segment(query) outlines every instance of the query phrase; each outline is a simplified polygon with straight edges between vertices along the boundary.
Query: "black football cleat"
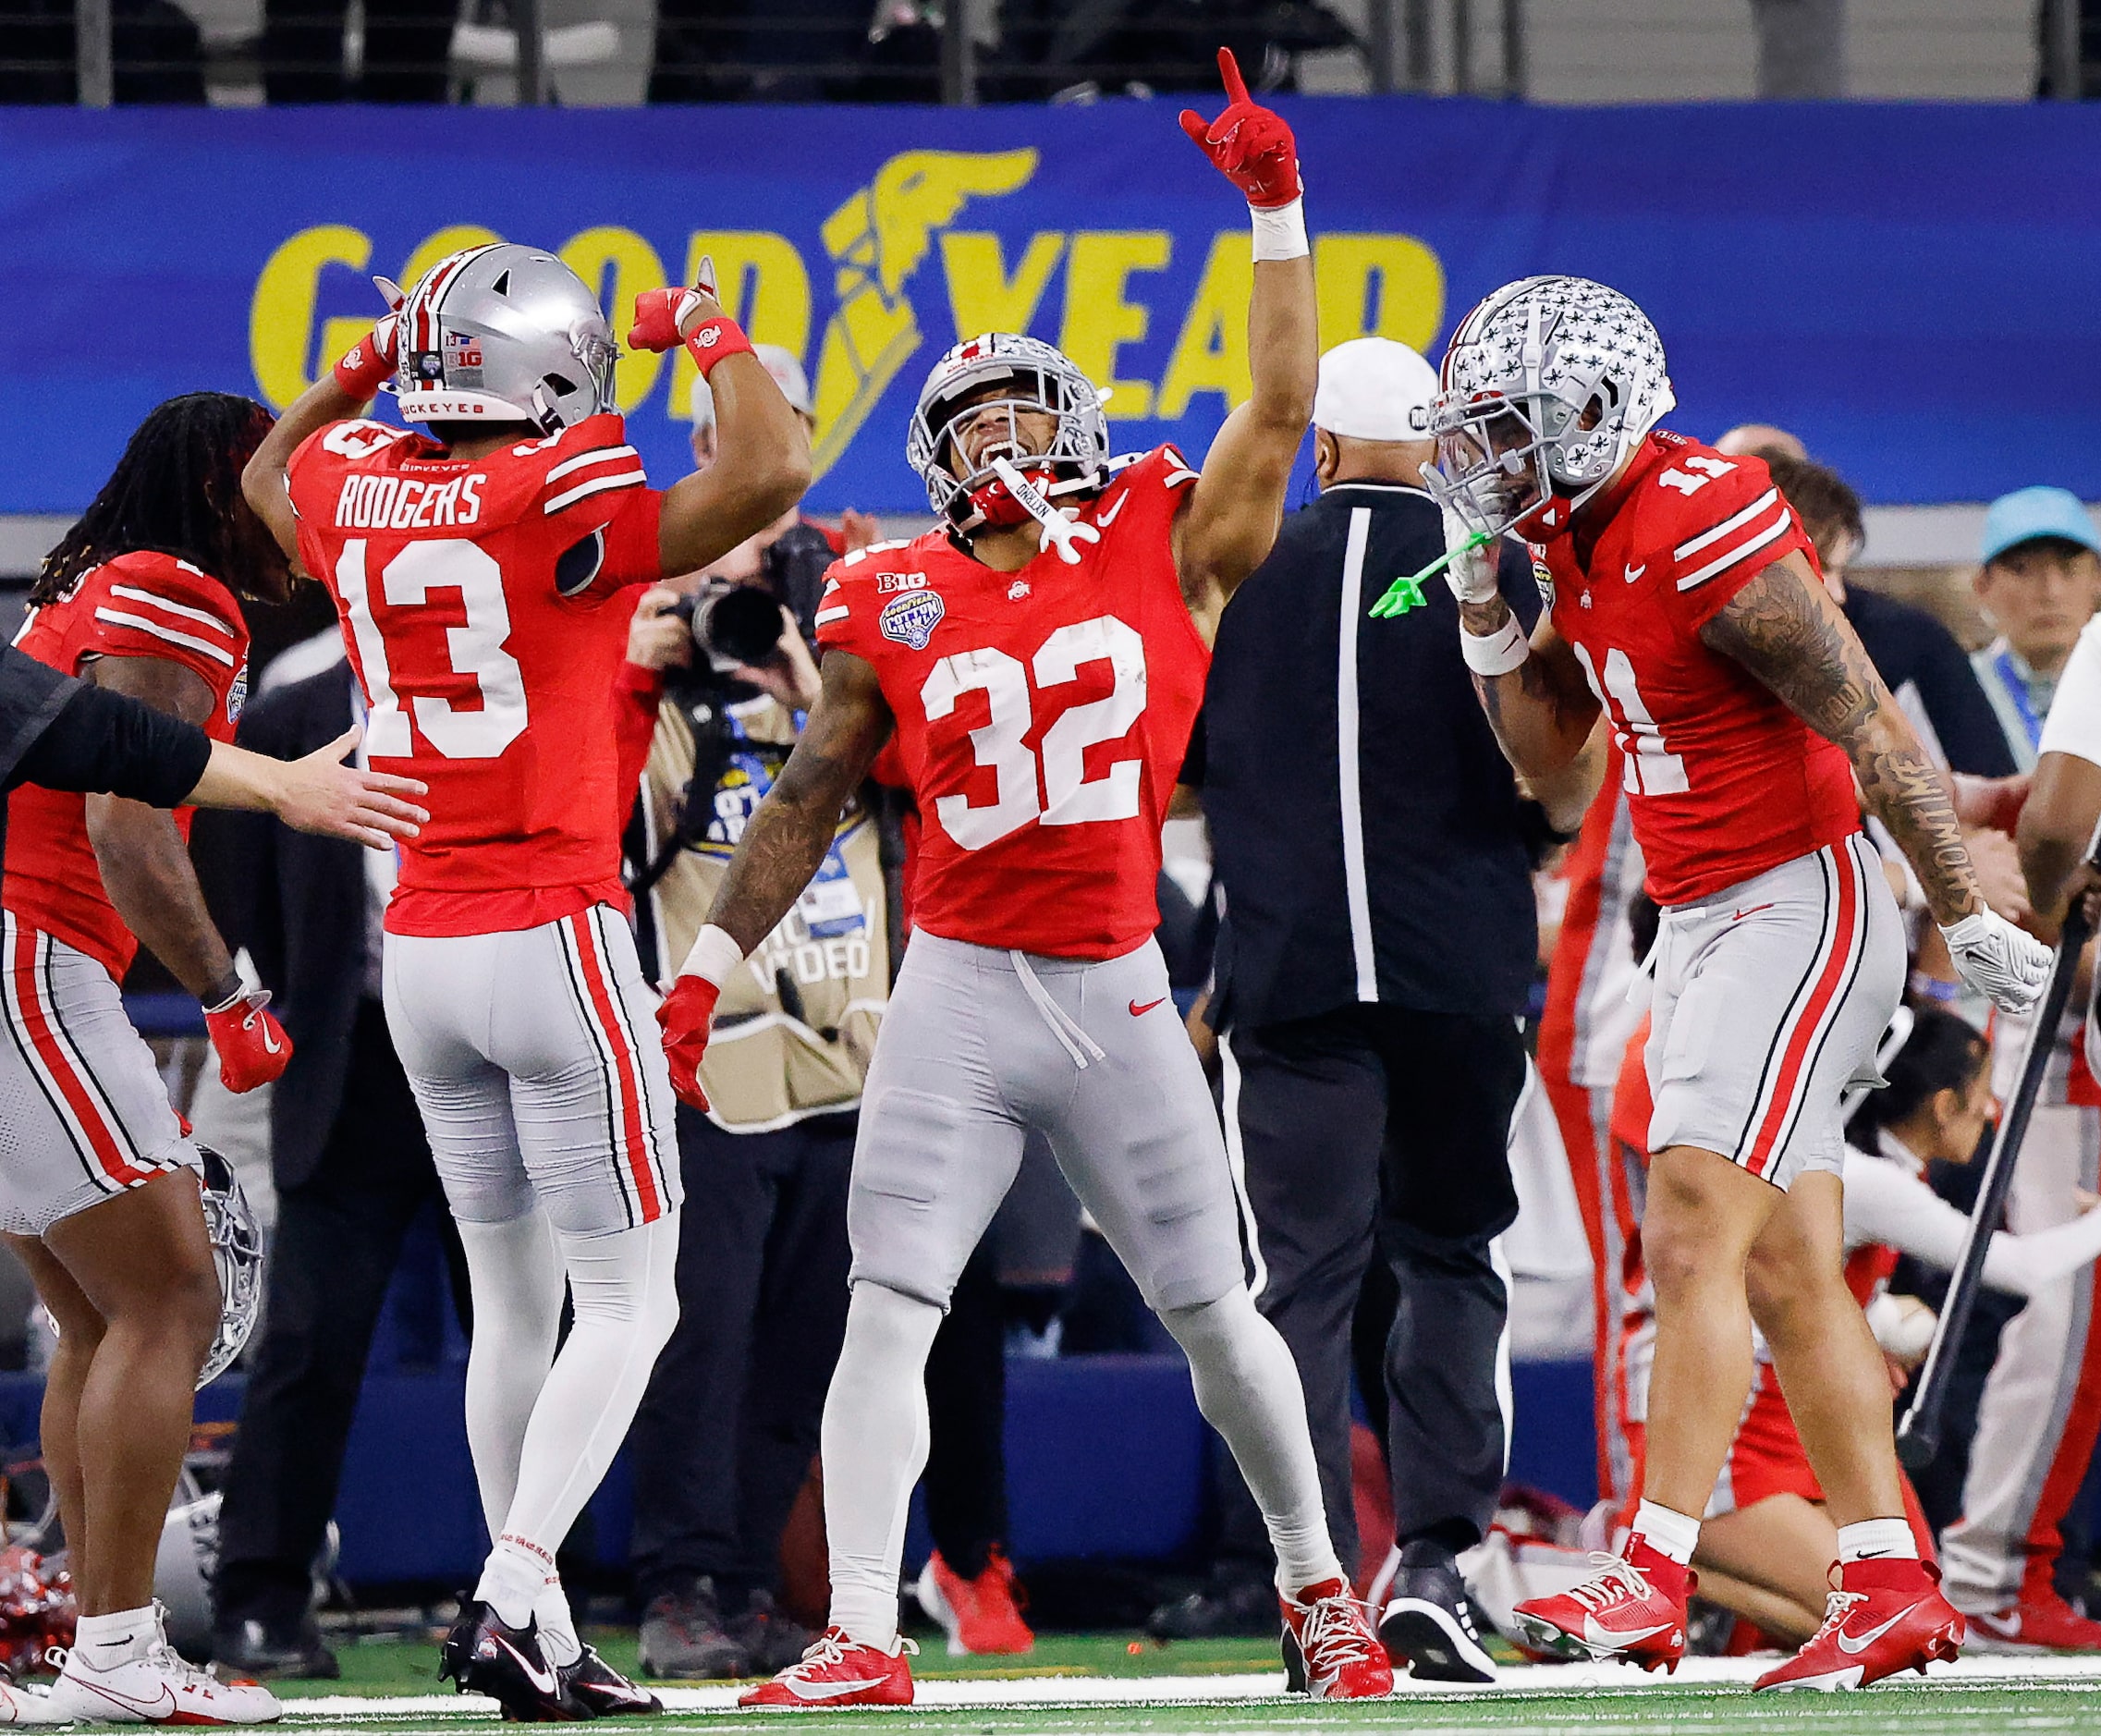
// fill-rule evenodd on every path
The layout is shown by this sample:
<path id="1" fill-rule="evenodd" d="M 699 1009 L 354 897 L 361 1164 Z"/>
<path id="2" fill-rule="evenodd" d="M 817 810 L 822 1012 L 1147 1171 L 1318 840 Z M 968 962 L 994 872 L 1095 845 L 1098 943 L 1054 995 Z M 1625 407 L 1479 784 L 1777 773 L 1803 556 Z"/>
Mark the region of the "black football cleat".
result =
<path id="1" fill-rule="evenodd" d="M 655 1695 L 631 1682 L 607 1665 L 594 1648 L 586 1644 L 578 1661 L 556 1669 L 567 1693 L 591 1717 L 629 1717 L 657 1715 L 664 1711 L 663 1704 Z"/>
<path id="2" fill-rule="evenodd" d="M 1496 1666 L 1482 1642 L 1470 1594 L 1451 1552 L 1435 1541 L 1418 1538 L 1405 1547 L 1379 1622 L 1379 1637 L 1397 1669 L 1405 1667 L 1416 1681 L 1483 1684 L 1496 1681 Z"/>
<path id="3" fill-rule="evenodd" d="M 564 1722 L 591 1718 L 596 1713 L 572 1694 L 560 1671 L 546 1660 L 539 1638 L 536 1620 L 519 1629 L 506 1625 L 486 1603 L 468 1599 L 441 1647 L 439 1680 L 453 1680 L 462 1693 L 474 1692 L 495 1699 L 507 1721 Z"/>

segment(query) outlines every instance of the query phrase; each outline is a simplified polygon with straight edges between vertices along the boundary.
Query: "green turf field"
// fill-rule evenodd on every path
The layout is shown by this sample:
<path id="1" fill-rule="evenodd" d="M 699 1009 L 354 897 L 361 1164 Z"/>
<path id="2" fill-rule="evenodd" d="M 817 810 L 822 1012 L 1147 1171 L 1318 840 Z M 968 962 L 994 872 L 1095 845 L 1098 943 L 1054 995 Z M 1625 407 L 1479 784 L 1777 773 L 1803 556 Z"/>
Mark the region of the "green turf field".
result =
<path id="1" fill-rule="evenodd" d="M 1673 1681 L 1643 1679 L 1623 1667 L 1512 1668 L 1494 1689 L 1449 1692 L 1409 1687 L 1389 1702 L 1323 1706 L 1282 1698 L 1275 1648 L 1257 1640 L 1155 1645 L 1126 1635 L 1046 1636 L 1026 1659 L 950 1659 L 930 1643 L 916 1666 L 922 1703 L 910 1708 L 775 1715 L 737 1711 L 734 1684 L 690 1684 L 664 1690 L 670 1708 L 663 1719 L 605 1721 L 611 1728 L 721 1736 L 785 1725 L 834 1736 L 845 1730 L 924 1732 L 931 1736 L 1175 1736 L 1203 1731 L 1420 1730 L 1444 1736 L 1643 1736 L 1662 1730 L 1701 1736 L 2009 1736 L 2057 1731 L 2101 1733 L 2101 1664 L 2009 1659 L 1968 1660 L 1933 1680 L 1843 1695 L 1752 1696 L 1745 1688 L 1757 1665 L 1697 1659 Z M 385 1730 L 388 1736 L 453 1736 L 464 1725 L 495 1723 L 488 1703 L 438 1692 L 435 1644 L 368 1642 L 342 1646 L 343 1679 L 334 1682 L 285 1684 L 288 1718 L 306 1730 Z M 633 1669 L 632 1636 L 608 1632 L 592 1636 L 612 1663 Z"/>

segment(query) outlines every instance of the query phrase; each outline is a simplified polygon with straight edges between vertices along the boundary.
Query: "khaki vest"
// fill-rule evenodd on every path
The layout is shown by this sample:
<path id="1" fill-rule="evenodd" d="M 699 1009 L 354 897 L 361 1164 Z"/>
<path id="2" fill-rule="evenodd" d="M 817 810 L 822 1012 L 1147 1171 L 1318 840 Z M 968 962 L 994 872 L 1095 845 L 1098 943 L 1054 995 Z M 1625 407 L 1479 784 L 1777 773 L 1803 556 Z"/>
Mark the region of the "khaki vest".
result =
<path id="1" fill-rule="evenodd" d="M 748 1132 L 785 1126 L 813 1114 L 857 1107 L 887 996 L 889 971 L 886 895 L 875 822 L 855 802 L 844 813 L 825 863 L 796 906 L 724 986 L 701 1077 L 718 1124 Z M 730 707 L 731 750 L 715 791 L 715 814 L 705 837 L 680 851 L 651 893 L 662 967 L 667 975 L 684 957 L 706 918 L 743 828 L 784 764 L 794 740 L 794 719 L 771 698 Z M 674 830 L 697 754 L 692 723 L 682 708 L 667 701 L 660 712 L 645 771 L 645 849 L 652 859 Z"/>

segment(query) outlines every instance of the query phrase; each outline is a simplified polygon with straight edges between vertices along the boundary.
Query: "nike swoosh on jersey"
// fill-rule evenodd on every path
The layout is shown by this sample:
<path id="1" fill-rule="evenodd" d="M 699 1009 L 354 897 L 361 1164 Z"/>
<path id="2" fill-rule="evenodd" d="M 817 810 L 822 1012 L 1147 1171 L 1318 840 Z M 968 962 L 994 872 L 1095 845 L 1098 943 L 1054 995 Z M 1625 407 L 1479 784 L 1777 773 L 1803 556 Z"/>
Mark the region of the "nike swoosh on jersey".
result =
<path id="1" fill-rule="evenodd" d="M 1849 1656 L 1856 1656 L 1865 1650 L 1919 1606 L 1913 1604 L 1866 1633 L 1856 1637 L 1850 1634 L 1841 1627 L 1836 1636 L 1838 1648 Z"/>
<path id="2" fill-rule="evenodd" d="M 1163 996 L 1142 1004 L 1133 998 L 1129 1004 L 1129 1011 L 1132 1017 L 1139 1017 L 1162 1004 L 1167 997 Z"/>
<path id="3" fill-rule="evenodd" d="M 1646 563 L 1638 566 L 1630 564 L 1625 566 L 1624 572 L 1625 581 L 1631 584 L 1636 582 L 1646 571 Z"/>
<path id="4" fill-rule="evenodd" d="M 1667 1621 L 1638 1629 L 1612 1630 L 1600 1625 L 1594 1615 L 1586 1615 L 1583 1638 L 1590 1644 L 1619 1646 L 1630 1645 L 1666 1631 L 1673 1624 Z"/>
<path id="5" fill-rule="evenodd" d="M 810 1700 L 825 1700 L 840 1698 L 849 1693 L 883 1685 L 886 1678 L 877 1677 L 843 1681 L 806 1683 L 790 1680 L 786 1685 L 800 1698 Z"/>
<path id="6" fill-rule="evenodd" d="M 1110 525 L 1120 513 L 1130 495 L 1127 493 L 1118 496 L 1112 505 L 1098 514 L 1096 522 L 1099 527 L 1105 528 Z"/>
<path id="7" fill-rule="evenodd" d="M 548 1695 L 556 1695 L 559 1691 L 555 1670 L 544 1666 L 536 1667 L 506 1640 L 498 1635 L 494 1637 L 495 1643 L 510 1655 L 533 1686 Z"/>

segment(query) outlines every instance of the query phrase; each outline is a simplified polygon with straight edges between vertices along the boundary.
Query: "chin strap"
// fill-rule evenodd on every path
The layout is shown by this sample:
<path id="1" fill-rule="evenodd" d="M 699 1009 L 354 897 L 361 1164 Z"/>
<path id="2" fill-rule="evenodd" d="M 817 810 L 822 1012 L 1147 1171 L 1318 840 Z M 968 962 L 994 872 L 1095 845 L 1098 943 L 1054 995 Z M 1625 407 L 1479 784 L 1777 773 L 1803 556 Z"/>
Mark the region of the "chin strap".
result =
<path id="1" fill-rule="evenodd" d="M 1011 495 L 1042 528 L 1040 548 L 1047 549 L 1055 545 L 1062 563 L 1076 564 L 1082 558 L 1077 543 L 1099 543 L 1101 533 L 1095 527 L 1069 517 L 1053 504 L 1004 457 L 993 458 L 992 467 Z"/>

